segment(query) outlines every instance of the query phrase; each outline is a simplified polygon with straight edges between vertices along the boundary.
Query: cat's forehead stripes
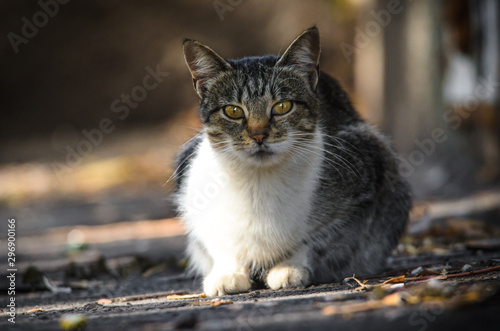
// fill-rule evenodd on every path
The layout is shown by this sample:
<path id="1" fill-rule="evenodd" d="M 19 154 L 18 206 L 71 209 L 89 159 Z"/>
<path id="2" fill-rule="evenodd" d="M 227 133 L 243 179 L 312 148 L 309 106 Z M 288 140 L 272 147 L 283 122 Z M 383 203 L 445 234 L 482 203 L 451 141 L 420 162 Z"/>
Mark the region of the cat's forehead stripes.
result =
<path id="1" fill-rule="evenodd" d="M 317 103 L 315 94 L 311 89 L 306 87 L 307 83 L 301 76 L 297 74 L 295 68 L 277 66 L 277 56 L 267 56 L 226 61 L 231 65 L 231 70 L 219 72 L 210 84 L 210 93 L 206 93 L 202 99 L 200 109 L 201 117 L 204 124 L 209 123 L 212 114 L 216 114 L 223 106 L 232 105 L 242 107 L 245 113 L 245 119 L 258 122 L 271 120 L 272 107 L 279 101 L 288 100 L 300 106 L 293 117 L 310 117 L 310 121 L 315 121 L 317 110 L 315 104 Z M 219 119 L 223 122 L 215 121 L 211 124 L 225 127 L 224 122 L 228 120 L 224 116 Z M 298 125 L 298 119 L 287 119 L 289 125 Z"/>
<path id="2" fill-rule="evenodd" d="M 256 63 L 240 65 L 236 67 L 236 74 L 238 78 L 238 89 L 240 94 L 239 97 L 243 100 L 247 100 L 261 98 L 270 90 L 269 85 L 270 78 L 272 74 L 272 68 L 261 63 Z"/>
<path id="3" fill-rule="evenodd" d="M 258 63 L 246 64 L 235 65 L 235 71 L 232 75 L 229 91 L 225 95 L 233 99 L 227 103 L 245 105 L 248 112 L 252 117 L 261 118 L 268 117 L 273 100 L 274 101 L 272 93 L 273 88 L 270 85 L 272 80 L 270 79 L 273 72 L 272 68 L 263 64 Z"/>
<path id="4" fill-rule="evenodd" d="M 266 121 L 269 119 L 270 111 L 269 94 L 268 97 L 257 98 L 253 98 L 247 101 L 245 104 L 248 111 L 248 118 L 251 118 L 256 121 Z"/>

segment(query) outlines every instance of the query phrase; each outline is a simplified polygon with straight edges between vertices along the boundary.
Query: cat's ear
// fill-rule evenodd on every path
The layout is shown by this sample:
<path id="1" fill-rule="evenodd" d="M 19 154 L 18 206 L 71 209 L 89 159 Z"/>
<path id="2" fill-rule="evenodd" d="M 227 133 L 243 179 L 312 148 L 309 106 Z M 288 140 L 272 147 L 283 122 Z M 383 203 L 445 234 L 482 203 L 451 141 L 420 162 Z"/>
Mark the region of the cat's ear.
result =
<path id="1" fill-rule="evenodd" d="M 215 52 L 207 46 L 197 41 L 186 39 L 183 44 L 185 60 L 191 73 L 193 80 L 193 84 L 196 91 L 201 98 L 203 93 L 207 88 L 210 82 L 210 80 L 217 76 L 220 72 L 233 69 L 222 57 L 221 57 Z"/>
<path id="2" fill-rule="evenodd" d="M 318 28 L 314 26 L 306 30 L 295 39 L 278 61 L 276 65 L 279 66 L 291 66 L 299 73 L 303 74 L 309 81 L 314 90 L 318 84 L 319 70 L 320 41 Z"/>

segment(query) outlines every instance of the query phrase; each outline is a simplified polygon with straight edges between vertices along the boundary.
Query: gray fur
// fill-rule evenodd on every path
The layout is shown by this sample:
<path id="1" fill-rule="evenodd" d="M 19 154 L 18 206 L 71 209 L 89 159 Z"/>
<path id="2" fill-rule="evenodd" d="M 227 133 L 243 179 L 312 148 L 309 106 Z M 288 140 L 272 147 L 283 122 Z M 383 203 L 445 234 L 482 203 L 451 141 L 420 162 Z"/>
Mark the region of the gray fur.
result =
<path id="1" fill-rule="evenodd" d="M 298 132 L 303 136 L 302 141 L 305 147 L 314 132 L 321 132 L 325 143 L 324 158 L 314 194 L 312 213 L 303 222 L 308 222 L 310 230 L 299 245 L 309 246 L 311 265 L 311 283 L 339 281 L 348 276 L 373 274 L 382 271 L 386 259 L 396 245 L 405 228 L 411 203 L 408 184 L 398 175 L 396 156 L 387 139 L 375 129 L 360 119 L 344 91 L 334 79 L 318 70 L 317 63 L 319 56 L 319 34 L 315 27 L 304 32 L 302 39 L 292 44 L 296 48 L 286 52 L 286 59 L 275 56 L 255 57 L 225 61 L 201 43 L 187 40 L 185 44 L 186 59 L 193 74 L 194 86 L 200 96 L 200 115 L 205 128 L 201 136 L 206 135 L 212 144 L 220 143 L 230 138 L 236 149 L 246 149 L 254 143 L 249 135 L 249 125 L 264 125 L 269 132 L 269 142 L 285 140 L 291 131 Z M 178 154 L 177 193 L 182 192 L 183 178 L 201 140 L 197 138 Z M 266 113 L 267 105 L 274 100 L 294 100 L 296 107 L 294 113 L 284 118 L 269 119 Z M 226 104 L 243 103 L 250 111 L 249 118 L 239 121 L 228 121 L 219 109 Z M 214 65 L 199 74 L 195 62 L 196 56 L 203 56 L 208 64 L 212 57 Z M 254 270 L 254 275 L 265 275 L 270 266 L 261 266 L 260 270 Z M 300 61 L 305 56 L 311 56 L 310 66 Z M 290 251 L 280 255 L 282 260 L 295 253 Z M 280 260 L 269 262 L 274 266 Z"/>

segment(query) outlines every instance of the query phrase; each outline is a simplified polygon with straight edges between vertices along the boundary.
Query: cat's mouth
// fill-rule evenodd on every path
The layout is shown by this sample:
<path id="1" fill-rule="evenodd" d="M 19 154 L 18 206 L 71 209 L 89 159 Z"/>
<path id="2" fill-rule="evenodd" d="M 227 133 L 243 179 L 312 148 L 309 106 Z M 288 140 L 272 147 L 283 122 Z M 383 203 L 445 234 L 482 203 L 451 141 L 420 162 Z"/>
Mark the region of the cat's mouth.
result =
<path id="1" fill-rule="evenodd" d="M 252 148 L 249 152 L 250 156 L 254 158 L 261 159 L 266 159 L 272 157 L 275 153 L 270 147 L 266 145 L 262 145 L 255 148 Z"/>
<path id="2" fill-rule="evenodd" d="M 261 158 L 262 159 L 270 157 L 274 154 L 272 151 L 268 150 L 259 150 L 253 153 L 252 154 L 253 157 Z"/>
<path id="3" fill-rule="evenodd" d="M 261 166 L 271 166 L 276 164 L 282 161 L 284 156 L 288 150 L 288 143 L 284 142 L 265 142 L 261 145 L 254 144 L 254 145 L 244 150 L 245 157 L 252 165 L 260 167 Z"/>

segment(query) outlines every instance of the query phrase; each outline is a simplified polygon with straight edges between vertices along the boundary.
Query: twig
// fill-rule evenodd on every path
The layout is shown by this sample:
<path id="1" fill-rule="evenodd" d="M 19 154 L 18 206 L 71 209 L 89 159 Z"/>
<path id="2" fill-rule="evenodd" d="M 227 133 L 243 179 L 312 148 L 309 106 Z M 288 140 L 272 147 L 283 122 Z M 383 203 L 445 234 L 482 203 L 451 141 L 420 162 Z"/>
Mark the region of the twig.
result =
<path id="1" fill-rule="evenodd" d="M 356 281 L 360 286 L 355 289 L 356 290 L 360 291 L 361 290 L 369 290 L 373 289 L 375 285 L 367 285 L 361 282 L 356 278 L 355 279 L 355 275 L 352 276 L 354 277 L 349 277 L 345 279 L 348 280 L 352 279 Z"/>
<path id="2" fill-rule="evenodd" d="M 461 273 L 444 275 L 434 276 L 407 277 L 405 281 L 422 281 L 432 279 L 446 279 L 453 278 L 462 277 L 480 274 L 488 273 L 493 271 L 500 270 L 500 266 L 494 266 L 496 267 L 492 267 L 484 269 Z"/>
<path id="3" fill-rule="evenodd" d="M 166 292 L 160 292 L 143 295 L 136 295 L 120 297 L 112 299 L 112 302 L 115 303 L 119 302 L 136 301 L 145 300 L 149 299 L 162 298 L 166 296 L 171 295 L 177 294 L 178 295 L 185 294 L 188 292 L 184 291 L 170 291 Z"/>

